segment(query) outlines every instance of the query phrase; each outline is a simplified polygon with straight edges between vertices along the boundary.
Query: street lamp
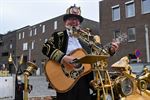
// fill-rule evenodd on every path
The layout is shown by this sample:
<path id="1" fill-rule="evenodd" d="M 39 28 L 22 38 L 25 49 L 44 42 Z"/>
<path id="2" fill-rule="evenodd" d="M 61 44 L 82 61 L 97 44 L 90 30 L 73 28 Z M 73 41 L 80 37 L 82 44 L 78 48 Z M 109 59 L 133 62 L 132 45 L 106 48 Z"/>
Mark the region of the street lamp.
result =
<path id="1" fill-rule="evenodd" d="M 14 62 L 13 57 L 12 59 L 12 54 L 10 52 L 10 55 L 8 59 L 8 63 L 11 64 L 13 64 L 15 68 L 16 73 L 17 71 L 17 67 L 15 63 Z M 12 75 L 12 72 L 11 73 Z"/>
<path id="2" fill-rule="evenodd" d="M 18 75 L 19 75 L 19 70 L 20 70 L 20 67 L 22 64 L 23 63 L 23 55 L 22 54 L 19 61 L 19 66 L 17 67 L 16 64 L 14 63 L 14 60 L 13 61 L 12 54 L 10 53 L 10 55 L 8 59 L 9 64 L 13 64 L 14 67 L 15 67 L 15 100 L 18 100 L 18 97 L 20 99 L 20 98 L 23 98 L 21 92 L 18 92 L 18 86 L 20 85 L 18 84 Z M 11 72 L 12 75 L 12 72 Z M 10 66 L 10 65 L 9 66 Z"/>

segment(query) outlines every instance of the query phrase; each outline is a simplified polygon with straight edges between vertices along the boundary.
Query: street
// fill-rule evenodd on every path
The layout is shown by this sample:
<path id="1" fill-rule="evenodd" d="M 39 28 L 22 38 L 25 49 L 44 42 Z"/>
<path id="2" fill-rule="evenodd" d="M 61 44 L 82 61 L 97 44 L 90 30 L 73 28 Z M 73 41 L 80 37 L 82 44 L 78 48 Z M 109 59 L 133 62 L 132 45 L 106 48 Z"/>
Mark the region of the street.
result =
<path id="1" fill-rule="evenodd" d="M 45 75 L 41 75 L 43 76 L 29 76 L 29 84 L 33 86 L 32 90 L 28 95 L 28 99 L 31 100 L 52 100 L 52 98 L 56 97 L 56 93 L 55 90 L 49 89 L 48 88 L 48 83 L 46 79 Z M 3 77 L 1 77 L 1 93 L 0 91 L 1 95 L 0 100 L 14 100 L 15 96 L 15 75 L 11 75 L 13 76 Z M 23 83 L 24 76 L 21 77 Z"/>
<path id="2" fill-rule="evenodd" d="M 56 96 L 56 92 L 54 90 L 50 89 L 48 89 L 48 83 L 46 79 L 45 75 L 41 75 L 43 76 L 30 76 L 29 80 L 29 84 L 33 85 L 33 89 L 29 95 L 29 98 L 36 97 L 44 97 L 42 98 L 49 96 Z"/>

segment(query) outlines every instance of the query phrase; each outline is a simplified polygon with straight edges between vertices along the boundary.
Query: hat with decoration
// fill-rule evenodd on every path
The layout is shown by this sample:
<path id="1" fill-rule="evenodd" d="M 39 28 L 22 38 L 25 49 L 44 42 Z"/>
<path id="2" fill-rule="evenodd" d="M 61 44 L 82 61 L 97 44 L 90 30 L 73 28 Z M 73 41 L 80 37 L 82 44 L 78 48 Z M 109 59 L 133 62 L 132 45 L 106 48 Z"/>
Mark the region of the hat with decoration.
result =
<path id="1" fill-rule="evenodd" d="M 79 19 L 80 23 L 83 21 L 83 17 L 81 16 L 81 12 L 80 7 L 76 7 L 76 5 L 69 7 L 66 11 L 66 13 L 63 18 L 63 19 L 65 22 L 68 18 L 75 17 L 78 19 Z"/>

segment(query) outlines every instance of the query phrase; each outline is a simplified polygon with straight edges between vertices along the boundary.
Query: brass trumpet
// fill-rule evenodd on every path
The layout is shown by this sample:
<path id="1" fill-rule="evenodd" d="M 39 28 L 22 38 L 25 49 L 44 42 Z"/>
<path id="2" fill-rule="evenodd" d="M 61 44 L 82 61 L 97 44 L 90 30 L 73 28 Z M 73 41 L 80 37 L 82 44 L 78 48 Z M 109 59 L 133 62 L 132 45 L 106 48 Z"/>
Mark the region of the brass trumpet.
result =
<path id="1" fill-rule="evenodd" d="M 98 53 L 99 54 L 109 55 L 108 51 L 104 48 L 106 47 L 103 48 L 101 45 L 101 40 L 99 36 L 97 35 L 91 35 L 91 31 L 92 30 L 88 29 L 83 30 L 85 29 L 79 29 L 77 30 L 76 30 L 74 34 L 77 34 L 79 39 L 85 43 L 90 46 L 93 51 Z M 79 33 L 81 34 L 78 34 Z"/>
<path id="2" fill-rule="evenodd" d="M 28 66 L 26 70 L 25 68 L 24 74 L 29 76 L 33 74 L 31 73 L 36 70 L 37 70 L 37 66 L 33 63 L 32 62 L 28 62 L 27 64 Z"/>
<path id="3" fill-rule="evenodd" d="M 97 35 L 91 35 L 91 30 L 88 28 L 84 29 L 86 30 L 82 29 L 80 29 L 77 31 L 81 33 L 79 34 L 83 37 L 84 37 L 89 41 L 91 41 L 97 44 L 97 43 L 101 44 L 100 37 Z"/>

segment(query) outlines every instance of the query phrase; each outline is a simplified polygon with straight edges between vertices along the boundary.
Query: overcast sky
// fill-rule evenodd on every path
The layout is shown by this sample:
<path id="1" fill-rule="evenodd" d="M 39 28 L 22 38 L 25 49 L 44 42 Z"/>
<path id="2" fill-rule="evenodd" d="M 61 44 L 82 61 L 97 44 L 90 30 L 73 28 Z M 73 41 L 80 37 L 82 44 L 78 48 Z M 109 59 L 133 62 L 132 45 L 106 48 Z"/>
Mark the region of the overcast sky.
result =
<path id="1" fill-rule="evenodd" d="M 63 14 L 65 14 L 67 8 L 75 4 L 77 5 L 75 6 L 80 6 L 81 8 L 81 15 L 86 18 L 96 21 L 99 21 L 99 1 L 102 1 L 100 0 L 0 0 L 0 34 L 4 34 L 8 32 L 8 31 L 12 31 L 23 27 L 29 25 L 34 25 L 50 19 L 54 18 Z"/>

